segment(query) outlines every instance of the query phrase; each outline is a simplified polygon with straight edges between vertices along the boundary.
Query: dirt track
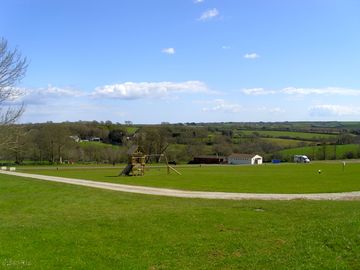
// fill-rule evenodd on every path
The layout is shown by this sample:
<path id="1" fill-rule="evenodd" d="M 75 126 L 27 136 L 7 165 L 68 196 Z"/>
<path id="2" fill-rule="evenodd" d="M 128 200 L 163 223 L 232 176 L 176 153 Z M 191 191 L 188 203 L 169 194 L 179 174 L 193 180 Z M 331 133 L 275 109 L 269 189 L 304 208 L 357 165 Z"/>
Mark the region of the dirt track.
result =
<path id="1" fill-rule="evenodd" d="M 142 186 L 136 186 L 94 181 L 79 179 L 67 178 L 32 174 L 4 171 L 0 171 L 0 173 L 10 175 L 35 179 L 56 182 L 71 184 L 104 189 L 133 193 L 162 196 L 188 198 L 216 199 L 233 200 L 340 200 L 360 200 L 360 191 L 353 192 L 331 193 L 303 194 L 272 194 L 250 193 L 239 193 L 217 192 L 191 191 L 187 191 L 171 189 L 146 187 Z"/>

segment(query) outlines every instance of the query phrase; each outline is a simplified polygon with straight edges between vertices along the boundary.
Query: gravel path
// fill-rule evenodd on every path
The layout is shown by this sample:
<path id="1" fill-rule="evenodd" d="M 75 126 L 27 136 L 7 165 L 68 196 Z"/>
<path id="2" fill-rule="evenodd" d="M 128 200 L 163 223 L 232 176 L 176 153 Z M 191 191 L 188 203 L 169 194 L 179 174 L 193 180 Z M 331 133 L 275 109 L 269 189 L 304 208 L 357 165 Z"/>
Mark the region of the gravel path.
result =
<path id="1" fill-rule="evenodd" d="M 0 171 L 0 173 L 4 174 L 41 180 L 71 184 L 90 187 L 112 190 L 133 193 L 153 195 L 173 197 L 190 198 L 215 199 L 236 200 L 360 200 L 360 191 L 353 192 L 331 193 L 295 194 L 272 194 L 250 193 L 239 193 L 217 192 L 191 191 L 187 191 L 171 189 L 146 187 L 142 186 L 136 186 L 94 181 L 79 179 L 67 178 L 50 176 L 33 174 L 4 171 Z"/>

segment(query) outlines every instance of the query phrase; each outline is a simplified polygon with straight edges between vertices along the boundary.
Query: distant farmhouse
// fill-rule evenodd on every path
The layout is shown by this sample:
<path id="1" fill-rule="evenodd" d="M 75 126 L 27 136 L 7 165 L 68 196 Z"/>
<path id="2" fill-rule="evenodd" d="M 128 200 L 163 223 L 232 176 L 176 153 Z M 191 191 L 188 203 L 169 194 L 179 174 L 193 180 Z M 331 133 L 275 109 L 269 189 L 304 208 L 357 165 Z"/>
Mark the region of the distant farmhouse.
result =
<path id="1" fill-rule="evenodd" d="M 68 136 L 76 142 L 80 142 L 81 140 L 79 136 L 75 135 L 71 136 Z"/>
<path id="2" fill-rule="evenodd" d="M 91 137 L 90 136 L 89 141 L 96 142 L 101 142 L 102 141 L 100 137 Z"/>
<path id="3" fill-rule="evenodd" d="M 205 155 L 194 157 L 194 159 L 188 163 L 195 164 L 231 164 L 235 165 L 246 164 L 253 165 L 258 164 L 262 164 L 264 159 L 260 156 L 255 154 L 233 154 L 227 157 L 223 156 L 209 155 Z"/>
<path id="4" fill-rule="evenodd" d="M 207 155 L 204 155 L 200 156 L 194 157 L 193 161 L 191 161 L 191 163 L 196 164 L 225 164 L 227 163 L 227 159 L 225 156 Z"/>
<path id="5" fill-rule="evenodd" d="M 228 164 L 250 164 L 252 165 L 257 164 L 261 164 L 263 163 L 263 159 L 261 156 L 253 154 L 233 154 L 229 156 L 228 157 Z"/>
<path id="6" fill-rule="evenodd" d="M 76 142 L 90 142 L 88 141 L 96 142 L 100 142 L 103 140 L 99 137 L 92 137 L 85 139 L 82 140 L 79 136 L 75 135 L 71 136 L 68 136 Z"/>

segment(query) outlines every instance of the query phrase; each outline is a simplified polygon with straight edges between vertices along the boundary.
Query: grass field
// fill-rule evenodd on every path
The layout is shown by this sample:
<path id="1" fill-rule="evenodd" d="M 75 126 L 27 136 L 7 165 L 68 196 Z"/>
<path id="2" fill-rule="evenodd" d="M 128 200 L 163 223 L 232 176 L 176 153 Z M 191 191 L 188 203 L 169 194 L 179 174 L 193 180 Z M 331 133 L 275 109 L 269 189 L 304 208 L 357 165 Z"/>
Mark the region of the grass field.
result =
<path id="1" fill-rule="evenodd" d="M 326 159 L 328 159 L 333 158 L 336 153 L 336 158 L 339 159 L 344 158 L 347 153 L 351 152 L 355 155 L 360 152 L 360 145 L 356 144 L 348 144 L 344 145 L 336 145 L 336 149 L 334 145 L 326 145 L 325 147 L 325 151 Z M 297 154 L 299 154 L 306 155 L 310 157 L 317 156 L 322 156 L 323 154 L 323 146 L 309 146 L 305 147 L 295 148 L 279 151 L 284 157 L 290 159 L 288 160 L 292 160 L 293 156 Z"/>
<path id="2" fill-rule="evenodd" d="M 187 190 L 242 192 L 271 193 L 301 193 L 334 192 L 349 191 L 360 190 L 360 181 L 358 175 L 360 175 L 360 163 L 355 163 L 347 164 L 344 171 L 341 161 L 332 163 L 294 164 L 286 164 L 274 165 L 268 164 L 260 166 L 190 166 L 177 167 L 182 174 L 181 176 L 173 173 L 168 176 L 165 168 L 150 168 L 143 177 L 118 177 L 121 168 L 108 168 L 104 169 L 98 168 L 80 169 L 68 168 L 64 167 L 57 170 L 53 167 L 46 170 L 32 169 L 31 168 L 23 169 L 24 172 L 100 181 L 159 187 L 173 188 Z M 319 168 L 323 173 L 318 174 Z"/>
<path id="3" fill-rule="evenodd" d="M 281 147 L 290 148 L 299 147 L 299 145 L 304 144 L 302 145 L 307 145 L 312 142 L 292 139 L 271 138 L 270 138 L 261 138 L 262 141 L 267 142 L 272 144 L 277 145 Z"/>
<path id="4" fill-rule="evenodd" d="M 98 149 L 104 149 L 108 148 L 115 149 L 121 149 L 126 150 L 126 147 L 122 146 L 107 144 L 100 142 L 80 142 L 79 144 L 83 149 L 91 147 Z"/>
<path id="5" fill-rule="evenodd" d="M 253 135 L 251 134 L 256 133 L 261 136 L 278 138 L 283 137 L 302 140 L 312 140 L 325 139 L 334 138 L 338 135 L 334 134 L 313 133 L 303 132 L 299 132 L 283 131 L 279 131 L 259 130 L 243 130 L 238 133 L 241 135 Z"/>
<path id="6" fill-rule="evenodd" d="M 126 126 L 125 128 L 128 135 L 132 135 L 140 128 L 133 126 Z"/>
<path id="7" fill-rule="evenodd" d="M 196 200 L 137 195 L 34 180 L 29 180 L 0 174 L 0 269 L 203 269 L 360 269 L 360 201 L 334 202 L 317 202 L 301 201 L 281 202 Z"/>

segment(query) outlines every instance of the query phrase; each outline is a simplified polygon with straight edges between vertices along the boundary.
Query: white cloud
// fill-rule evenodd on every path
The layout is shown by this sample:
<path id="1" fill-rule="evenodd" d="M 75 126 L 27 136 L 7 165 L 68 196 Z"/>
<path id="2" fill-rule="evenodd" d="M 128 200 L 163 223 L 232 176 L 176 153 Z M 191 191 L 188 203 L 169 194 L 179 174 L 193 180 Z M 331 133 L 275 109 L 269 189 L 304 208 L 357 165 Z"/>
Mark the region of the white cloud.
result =
<path id="1" fill-rule="evenodd" d="M 21 120 L 23 122 L 42 122 L 51 121 L 55 122 L 84 120 L 89 121 L 94 120 L 101 121 L 112 120 L 119 121 L 119 119 L 123 119 L 126 110 L 122 107 L 110 103 L 105 105 L 102 101 L 100 103 L 96 100 L 86 97 L 82 98 L 52 99 L 49 100 L 45 103 L 35 104 L 25 104 L 26 107 L 25 112 Z"/>
<path id="2" fill-rule="evenodd" d="M 356 115 L 360 115 L 360 107 L 356 106 L 346 106 L 340 105 L 324 104 L 322 105 L 317 105 L 310 108 L 309 109 L 310 114 L 314 116 L 345 116 Z"/>
<path id="3" fill-rule="evenodd" d="M 246 88 L 241 90 L 244 94 L 249 95 L 265 95 L 274 94 L 278 92 L 271 90 L 267 90 L 263 88 Z"/>
<path id="4" fill-rule="evenodd" d="M 360 96 L 360 90 L 355 89 L 339 88 L 334 87 L 322 88 L 304 88 L 288 87 L 278 90 L 269 90 L 262 88 L 246 88 L 241 90 L 244 94 L 249 95 L 264 95 L 277 94 L 296 95 L 300 96 L 309 95 L 329 95 L 352 96 Z"/>
<path id="5" fill-rule="evenodd" d="M 57 87 L 50 85 L 46 88 L 42 88 L 32 91 L 40 95 L 46 96 L 59 97 L 65 96 L 70 97 L 79 97 L 84 95 L 85 94 L 81 91 L 75 89 L 69 88 L 65 88 Z"/>
<path id="6" fill-rule="evenodd" d="M 249 59 L 256 59 L 260 57 L 261 56 L 256 53 L 246 53 L 244 56 L 244 58 Z"/>
<path id="7" fill-rule="evenodd" d="M 209 102 L 212 106 L 210 107 L 206 107 L 202 109 L 205 112 L 214 111 L 218 111 L 230 113 L 236 113 L 240 112 L 242 107 L 238 104 L 230 103 L 222 99 L 216 99 L 216 100 Z"/>
<path id="8" fill-rule="evenodd" d="M 203 0 L 194 0 L 195 5 L 196 4 L 203 3 L 205 1 Z"/>
<path id="9" fill-rule="evenodd" d="M 202 14 L 199 18 L 198 20 L 203 21 L 209 20 L 215 18 L 213 17 L 217 17 L 219 15 L 219 11 L 215 8 L 211 9 L 210 9 L 202 13 Z"/>
<path id="10" fill-rule="evenodd" d="M 292 95 L 310 95 L 314 94 L 319 95 L 338 95 L 355 96 L 359 96 L 360 94 L 360 90 L 341 88 L 332 87 L 324 88 L 301 88 L 289 87 L 281 90 L 282 93 Z"/>
<path id="11" fill-rule="evenodd" d="M 268 113 L 276 114 L 285 113 L 285 110 L 278 107 L 269 108 L 264 106 L 265 107 L 261 107 L 257 108 L 257 111 Z"/>
<path id="12" fill-rule="evenodd" d="M 166 54 L 172 55 L 175 54 L 175 49 L 171 47 L 170 48 L 166 48 L 162 49 L 162 52 Z"/>
<path id="13" fill-rule="evenodd" d="M 227 50 L 231 49 L 231 46 L 227 45 L 223 45 L 221 48 L 225 50 Z"/>
<path id="14" fill-rule="evenodd" d="M 12 98 L 12 102 L 19 103 L 24 102 L 26 106 L 26 104 L 39 104 L 44 103 L 50 99 L 54 99 L 71 98 L 81 97 L 86 95 L 86 93 L 75 89 L 69 88 L 65 88 L 57 87 L 50 85 L 45 88 L 32 89 L 28 89 L 22 88 L 17 91 L 18 94 Z"/>
<path id="15" fill-rule="evenodd" d="M 241 90 L 241 92 L 247 95 L 256 95 L 254 96 L 267 95 L 277 94 L 281 93 L 281 90 L 269 90 L 262 88 L 245 88 Z"/>
<path id="16" fill-rule="evenodd" d="M 3 94 L 0 98 L 1 102 L 6 104 L 9 103 L 13 103 L 19 101 L 23 95 L 24 96 L 27 92 L 28 91 L 24 88 L 14 87 L 4 87 L 3 90 Z"/>
<path id="17" fill-rule="evenodd" d="M 166 97 L 171 94 L 178 93 L 200 93 L 209 92 L 209 90 L 205 83 L 198 81 L 188 81 L 179 83 L 173 82 L 139 82 L 141 83 L 133 82 L 127 82 L 120 84 L 107 85 L 96 88 L 93 94 L 94 96 L 111 98 L 126 99 L 136 99 L 147 98 L 162 97 Z"/>
<path id="18" fill-rule="evenodd" d="M 245 112 L 245 114 L 259 113 L 266 114 L 278 114 L 285 113 L 285 110 L 279 107 L 265 107 L 267 106 L 258 107 L 242 106 L 239 104 L 229 102 L 223 99 L 214 99 L 216 100 L 197 102 L 198 103 L 204 103 L 208 105 L 208 106 L 203 108 L 202 111 L 207 112 L 219 112 L 234 113 Z"/>

